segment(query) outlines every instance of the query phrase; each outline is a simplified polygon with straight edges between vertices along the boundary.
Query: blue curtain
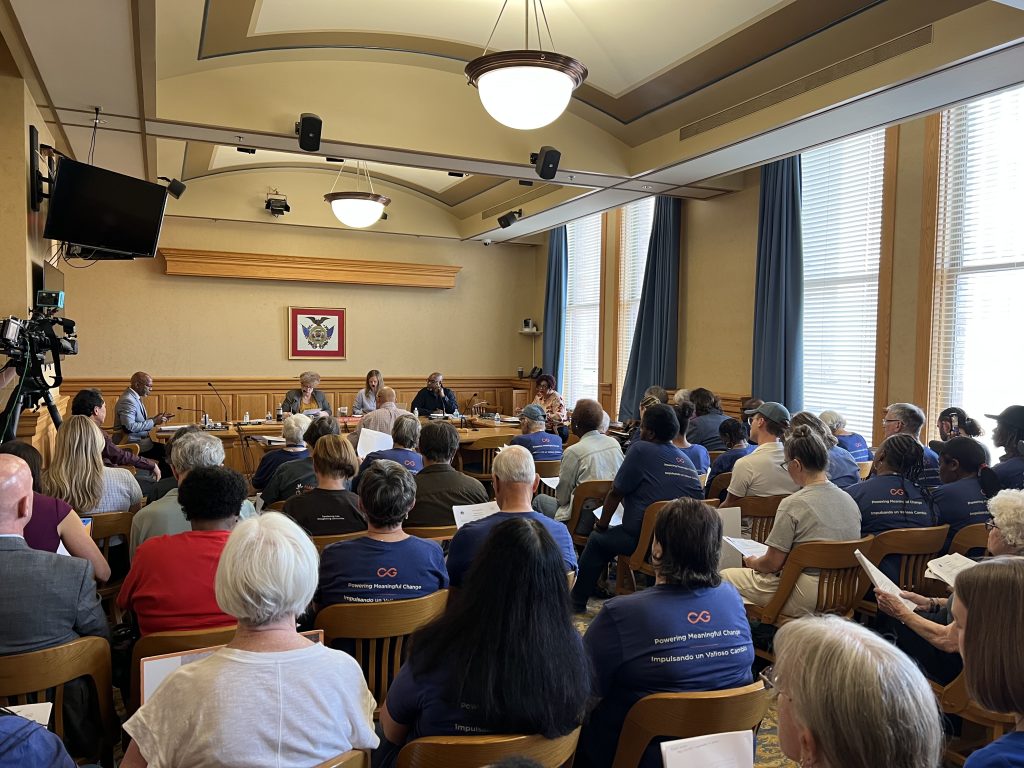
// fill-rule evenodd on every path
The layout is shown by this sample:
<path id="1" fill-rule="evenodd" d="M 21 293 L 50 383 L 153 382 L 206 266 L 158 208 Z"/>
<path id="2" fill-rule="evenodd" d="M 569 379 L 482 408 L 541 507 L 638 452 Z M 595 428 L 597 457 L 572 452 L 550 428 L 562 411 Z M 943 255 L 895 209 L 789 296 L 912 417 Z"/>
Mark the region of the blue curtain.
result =
<path id="1" fill-rule="evenodd" d="M 681 199 L 659 196 L 656 200 L 644 278 L 637 318 L 619 409 L 619 419 L 624 420 L 637 417 L 639 401 L 645 389 L 655 384 L 670 388 L 675 387 L 676 381 L 678 330 L 678 297 L 680 253 Z"/>
<path id="2" fill-rule="evenodd" d="M 568 256 L 567 235 L 565 226 L 560 226 L 549 231 L 548 248 L 548 258 L 542 355 L 542 365 L 544 372 L 554 376 L 560 386 L 563 380 L 564 346 L 564 333 L 567 293 Z"/>
<path id="3" fill-rule="evenodd" d="M 762 166 L 757 257 L 752 379 L 752 395 L 766 400 L 783 403 L 794 413 L 803 407 L 802 350 L 803 271 L 800 213 L 801 203 L 801 168 L 799 155 Z"/>

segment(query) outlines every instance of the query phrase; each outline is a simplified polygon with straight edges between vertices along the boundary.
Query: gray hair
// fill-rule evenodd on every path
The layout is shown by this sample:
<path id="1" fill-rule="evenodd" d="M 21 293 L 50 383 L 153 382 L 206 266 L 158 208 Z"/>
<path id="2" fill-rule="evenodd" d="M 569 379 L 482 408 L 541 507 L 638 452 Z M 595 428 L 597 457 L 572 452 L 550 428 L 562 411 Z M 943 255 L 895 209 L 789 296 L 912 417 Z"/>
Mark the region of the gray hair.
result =
<path id="1" fill-rule="evenodd" d="M 421 429 L 419 420 L 414 416 L 410 414 L 404 414 L 396 419 L 392 428 L 392 439 L 395 444 L 404 448 L 411 449 L 415 449 L 418 443 Z"/>
<path id="2" fill-rule="evenodd" d="M 778 689 L 791 699 L 796 717 L 811 733 L 818 756 L 818 764 L 848 768 L 876 768 L 882 755 L 890 768 L 933 768 L 940 765 L 944 744 L 940 714 L 934 694 L 919 668 L 905 653 L 861 625 L 835 616 L 812 616 L 789 622 L 779 629 L 774 641 L 777 660 L 774 668 Z"/>
<path id="3" fill-rule="evenodd" d="M 306 371 L 300 374 L 299 379 L 300 385 L 304 387 L 308 386 L 315 387 L 321 382 L 321 378 L 320 374 L 314 371 Z"/>
<path id="4" fill-rule="evenodd" d="M 598 431 L 602 434 L 606 434 L 610 428 L 611 420 L 610 416 L 607 412 L 602 410 L 602 417 Z"/>
<path id="5" fill-rule="evenodd" d="M 284 419 L 282 427 L 282 435 L 289 444 L 303 444 L 303 436 L 311 421 L 310 417 L 303 414 L 293 414 Z"/>
<path id="6" fill-rule="evenodd" d="M 988 501 L 988 509 L 1006 544 L 1017 549 L 1024 549 L 1024 490 L 1006 489 L 1001 491 Z"/>
<path id="7" fill-rule="evenodd" d="M 508 445 L 501 449 L 494 458 L 492 464 L 492 476 L 504 483 L 532 483 L 537 475 L 533 457 L 529 450 L 522 446 L 516 445 Z"/>
<path id="8" fill-rule="evenodd" d="M 222 465 L 225 459 L 225 453 L 222 441 L 218 438 L 206 432 L 194 432 L 186 435 L 174 443 L 171 451 L 170 462 L 172 466 L 179 474 L 187 472 L 198 467 L 208 467 Z"/>
<path id="9" fill-rule="evenodd" d="M 296 523 L 281 513 L 267 512 L 259 516 L 242 521 L 233 530 L 221 555 L 215 578 L 215 596 L 220 609 L 247 625 L 260 626 L 276 622 L 288 616 L 301 614 L 312 601 L 318 578 L 318 554 L 311 540 Z"/>
<path id="10" fill-rule="evenodd" d="M 903 423 L 903 429 L 900 431 L 910 434 L 914 436 L 918 436 L 925 422 L 925 414 L 921 408 L 911 403 L 896 403 L 888 406 L 885 413 L 891 418 L 897 419 Z"/>
<path id="11" fill-rule="evenodd" d="M 845 417 L 833 410 L 827 410 L 819 413 L 819 419 L 823 422 L 834 432 L 846 428 L 847 424 Z"/>
<path id="12" fill-rule="evenodd" d="M 401 524 L 416 502 L 416 483 L 412 474 L 401 465 L 394 461 L 379 459 L 373 462 L 361 473 L 358 488 L 361 508 L 371 523 L 378 527 L 391 528 Z"/>
<path id="13" fill-rule="evenodd" d="M 671 401 L 672 405 L 678 405 L 685 401 L 689 401 L 690 389 L 677 389 L 673 395 Z"/>

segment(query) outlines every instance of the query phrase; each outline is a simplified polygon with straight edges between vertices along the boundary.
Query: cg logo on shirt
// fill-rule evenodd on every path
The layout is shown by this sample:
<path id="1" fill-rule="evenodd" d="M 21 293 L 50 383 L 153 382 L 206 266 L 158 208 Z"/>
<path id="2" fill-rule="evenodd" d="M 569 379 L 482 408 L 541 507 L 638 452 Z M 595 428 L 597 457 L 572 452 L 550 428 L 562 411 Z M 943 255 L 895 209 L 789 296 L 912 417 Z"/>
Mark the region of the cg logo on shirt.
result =
<path id="1" fill-rule="evenodd" d="M 377 577 L 388 577 L 392 578 L 396 577 L 398 573 L 397 569 L 393 567 L 389 568 L 382 568 L 377 569 Z"/>
<path id="2" fill-rule="evenodd" d="M 687 614 L 687 619 L 691 624 L 704 623 L 709 623 L 711 620 L 711 616 L 710 612 L 706 610 L 703 610 L 699 612 L 692 611 Z"/>
<path id="3" fill-rule="evenodd" d="M 897 496 L 903 496 L 906 494 L 902 488 L 893 488 L 889 490 L 890 495 Z"/>
<path id="4" fill-rule="evenodd" d="M 411 469 L 415 468 L 416 462 L 410 459 L 406 459 L 401 463 L 407 468 Z"/>

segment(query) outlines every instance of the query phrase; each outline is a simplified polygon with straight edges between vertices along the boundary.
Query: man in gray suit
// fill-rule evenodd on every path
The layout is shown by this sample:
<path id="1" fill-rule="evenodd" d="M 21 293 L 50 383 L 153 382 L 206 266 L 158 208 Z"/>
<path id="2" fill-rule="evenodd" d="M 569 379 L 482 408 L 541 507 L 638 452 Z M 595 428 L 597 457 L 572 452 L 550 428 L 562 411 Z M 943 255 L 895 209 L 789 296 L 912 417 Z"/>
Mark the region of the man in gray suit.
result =
<path id="1" fill-rule="evenodd" d="M 27 464 L 20 457 L 0 454 L 0 585 L 0 615 L 4 628 L 0 635 L 0 655 L 18 654 L 57 646 L 83 636 L 99 636 L 110 640 L 109 628 L 96 591 L 92 565 L 88 560 L 30 549 L 22 536 L 31 517 L 33 498 L 31 473 Z M 97 730 L 95 713 L 90 704 L 90 687 L 83 681 L 74 681 L 65 687 L 64 712 L 66 746 L 75 756 L 94 755 Z"/>
<path id="2" fill-rule="evenodd" d="M 139 444 L 140 455 L 160 461 L 164 458 L 164 446 L 154 444 L 148 434 L 154 427 L 165 423 L 172 417 L 172 413 L 162 412 L 150 418 L 142 399 L 151 393 L 153 386 L 153 379 L 149 374 L 141 371 L 132 375 L 129 388 L 124 391 L 115 404 L 115 414 L 113 424 L 116 442 L 125 441 Z M 169 473 L 169 469 L 162 466 L 161 470 Z"/>

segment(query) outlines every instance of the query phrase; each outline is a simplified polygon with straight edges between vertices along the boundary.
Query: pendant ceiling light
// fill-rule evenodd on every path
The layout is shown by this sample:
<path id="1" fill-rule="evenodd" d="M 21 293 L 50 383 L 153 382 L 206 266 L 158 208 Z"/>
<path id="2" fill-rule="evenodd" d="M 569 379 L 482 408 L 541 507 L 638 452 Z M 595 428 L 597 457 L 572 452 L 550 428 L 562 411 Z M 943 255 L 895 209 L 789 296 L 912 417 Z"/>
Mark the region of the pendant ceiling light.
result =
<path id="1" fill-rule="evenodd" d="M 542 0 L 524 0 L 525 12 L 525 49 L 491 53 L 486 53 L 509 0 L 505 0 L 485 47 L 483 55 L 469 62 L 465 69 L 469 82 L 477 88 L 484 108 L 497 121 L 513 129 L 530 130 L 550 124 L 562 114 L 570 101 L 573 91 L 583 83 L 588 73 L 587 68 L 579 61 L 571 57 L 543 49 L 540 27 L 541 16 L 549 39 L 550 47 L 554 46 Z M 529 49 L 531 2 L 534 6 L 533 15 L 537 49 Z"/>
<path id="2" fill-rule="evenodd" d="M 331 191 L 324 196 L 325 201 L 330 203 L 333 213 L 342 224 L 352 228 L 366 228 L 379 221 L 384 212 L 384 208 L 392 202 L 389 197 L 374 193 L 371 179 L 365 162 L 357 161 L 356 170 L 356 191 L 346 192 L 335 192 L 334 188 L 337 184 L 343 169 L 339 169 L 339 174 Z M 359 191 L 360 167 L 366 180 L 368 191 Z"/>

